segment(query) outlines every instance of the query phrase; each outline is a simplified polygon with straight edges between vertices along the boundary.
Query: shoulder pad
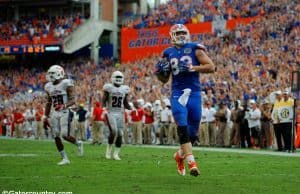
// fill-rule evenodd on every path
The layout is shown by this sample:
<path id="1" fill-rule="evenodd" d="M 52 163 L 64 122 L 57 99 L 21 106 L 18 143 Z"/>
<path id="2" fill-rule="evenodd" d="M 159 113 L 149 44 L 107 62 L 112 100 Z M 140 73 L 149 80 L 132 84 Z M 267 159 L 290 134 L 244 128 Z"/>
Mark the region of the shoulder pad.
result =
<path id="1" fill-rule="evenodd" d="M 51 86 L 51 83 L 49 82 L 45 84 L 44 89 L 46 91 L 48 91 Z"/>
<path id="2" fill-rule="evenodd" d="M 162 58 L 164 58 L 168 57 L 168 56 L 170 52 L 173 47 L 169 47 L 165 49 L 162 54 Z"/>
<path id="3" fill-rule="evenodd" d="M 129 86 L 125 85 L 122 85 L 122 89 L 126 95 L 127 94 L 131 91 L 130 90 Z"/>
<path id="4" fill-rule="evenodd" d="M 190 46 L 193 47 L 195 49 L 200 49 L 204 51 L 206 51 L 206 47 L 203 45 L 197 42 L 193 42 L 188 44 L 192 45 Z"/>
<path id="5" fill-rule="evenodd" d="M 206 47 L 203 45 L 199 43 L 195 43 L 195 45 L 196 49 L 200 49 L 204 51 L 206 51 Z"/>
<path id="6" fill-rule="evenodd" d="M 72 86 L 74 86 L 73 80 L 69 79 L 63 79 L 62 81 L 63 85 L 67 87 Z"/>
<path id="7" fill-rule="evenodd" d="M 107 92 L 110 92 L 112 90 L 113 86 L 111 83 L 107 83 L 103 86 L 103 90 Z"/>

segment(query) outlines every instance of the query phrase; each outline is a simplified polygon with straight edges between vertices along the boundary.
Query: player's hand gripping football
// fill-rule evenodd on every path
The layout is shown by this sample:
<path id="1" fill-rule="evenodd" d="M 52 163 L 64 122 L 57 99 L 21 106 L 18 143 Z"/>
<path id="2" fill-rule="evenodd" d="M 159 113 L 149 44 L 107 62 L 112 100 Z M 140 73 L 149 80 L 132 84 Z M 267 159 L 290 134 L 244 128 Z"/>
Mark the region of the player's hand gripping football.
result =
<path id="1" fill-rule="evenodd" d="M 156 70 L 155 71 L 156 74 L 168 74 L 171 70 L 170 64 L 167 60 L 163 59 L 159 61 L 155 66 Z"/>
<path id="2" fill-rule="evenodd" d="M 190 63 L 186 61 L 180 61 L 178 65 L 179 71 L 180 72 L 184 73 L 185 72 L 191 72 L 195 71 L 193 69 L 193 65 Z"/>

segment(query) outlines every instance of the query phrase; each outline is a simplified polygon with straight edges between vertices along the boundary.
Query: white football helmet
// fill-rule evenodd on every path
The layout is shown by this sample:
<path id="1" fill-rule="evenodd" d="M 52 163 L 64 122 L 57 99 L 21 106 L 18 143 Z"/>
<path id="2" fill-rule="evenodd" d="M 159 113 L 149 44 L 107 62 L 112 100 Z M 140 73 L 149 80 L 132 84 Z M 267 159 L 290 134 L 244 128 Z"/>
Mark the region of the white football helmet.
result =
<path id="1" fill-rule="evenodd" d="M 54 65 L 50 67 L 47 72 L 46 77 L 47 81 L 52 82 L 53 82 L 60 79 L 64 78 L 65 74 L 64 70 L 61 66 L 57 65 Z"/>
<path id="2" fill-rule="evenodd" d="M 137 100 L 137 102 L 139 105 L 140 106 L 144 106 L 145 102 L 143 98 L 141 98 Z"/>
<path id="3" fill-rule="evenodd" d="M 160 106 L 161 105 L 161 101 L 157 99 L 156 101 L 155 99 L 154 106 Z"/>
<path id="4" fill-rule="evenodd" d="M 171 43 L 175 45 L 181 46 L 186 43 L 190 42 L 190 35 L 189 31 L 185 25 L 181 24 L 174 24 L 170 29 L 170 31 Z"/>
<path id="5" fill-rule="evenodd" d="M 143 107 L 146 108 L 150 109 L 151 111 L 152 107 L 152 104 L 150 102 L 146 102 Z"/>
<path id="6" fill-rule="evenodd" d="M 119 71 L 116 71 L 112 73 L 111 79 L 112 83 L 118 85 L 122 85 L 124 81 L 124 77 L 123 73 Z"/>

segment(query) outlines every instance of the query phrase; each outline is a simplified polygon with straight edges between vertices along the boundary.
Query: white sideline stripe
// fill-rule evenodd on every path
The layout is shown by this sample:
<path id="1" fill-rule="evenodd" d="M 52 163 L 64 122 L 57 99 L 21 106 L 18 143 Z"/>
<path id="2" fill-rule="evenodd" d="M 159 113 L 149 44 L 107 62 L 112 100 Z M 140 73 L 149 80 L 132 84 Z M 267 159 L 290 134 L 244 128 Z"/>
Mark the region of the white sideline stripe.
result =
<path id="1" fill-rule="evenodd" d="M 201 151 L 214 152 L 230 153 L 234 153 L 249 154 L 278 156 L 289 157 L 300 157 L 300 154 L 299 149 L 294 153 L 277 152 L 273 150 L 253 150 L 249 149 L 231 148 L 217 148 L 197 147 L 193 147 L 193 150 Z M 128 146 L 148 148 L 167 149 L 178 149 L 178 146 L 174 146 L 154 145 L 138 145 L 124 144 L 124 146 Z M 26 139 L 20 138 L 22 139 L 7 137 L 1 137 L 0 135 L 0 141 L 1 139 L 10 140 L 23 140 L 27 141 L 46 142 L 51 142 L 54 140 L 50 139 L 37 140 L 33 139 Z M 85 145 L 88 142 L 84 142 Z M 6 156 L 2 156 L 3 157 L 8 157 Z M 33 156 L 28 156 L 31 157 L 35 157 Z M 0 158 L 1 156 L 1 154 L 0 153 Z M 19 157 L 23 157 L 22 156 L 19 156 Z M 26 157 L 27 156 L 23 156 L 24 157 Z"/>
<path id="2" fill-rule="evenodd" d="M 38 155 L 36 154 L 0 154 L 0 157 L 35 157 Z"/>
<path id="3" fill-rule="evenodd" d="M 197 150 L 198 151 L 216 152 L 229 153 L 235 153 L 248 154 L 267 155 L 275 156 L 292 157 L 300 157 L 300 153 L 299 152 L 291 153 L 281 152 L 277 152 L 272 150 L 268 151 L 262 150 L 252 150 L 246 149 L 228 148 L 213 148 L 197 147 L 193 147 L 193 151 Z M 153 145 L 140 145 L 140 147 L 144 147 L 162 149 L 178 149 L 178 146 L 171 146 Z"/>
<path id="4" fill-rule="evenodd" d="M 16 141 L 14 140 L 21 141 L 32 141 L 41 142 L 45 142 L 49 141 L 50 142 L 55 140 L 53 139 L 45 139 L 39 140 L 32 138 L 22 138 L 10 137 L 0 136 L 0 140 L 11 140 Z"/>

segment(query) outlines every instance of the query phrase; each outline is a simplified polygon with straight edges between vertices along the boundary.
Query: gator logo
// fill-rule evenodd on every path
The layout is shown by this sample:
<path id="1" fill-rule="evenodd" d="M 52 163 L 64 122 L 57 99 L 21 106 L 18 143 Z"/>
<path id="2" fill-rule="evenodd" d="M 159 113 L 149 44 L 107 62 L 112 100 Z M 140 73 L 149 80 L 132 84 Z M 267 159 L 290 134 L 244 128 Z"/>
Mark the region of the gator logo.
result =
<path id="1" fill-rule="evenodd" d="M 187 48 L 185 49 L 184 50 L 184 54 L 189 54 L 193 51 L 192 50 L 191 48 Z"/>
<path id="2" fill-rule="evenodd" d="M 289 117 L 290 113 L 290 110 L 286 108 L 283 108 L 280 113 L 281 118 L 285 119 Z"/>

